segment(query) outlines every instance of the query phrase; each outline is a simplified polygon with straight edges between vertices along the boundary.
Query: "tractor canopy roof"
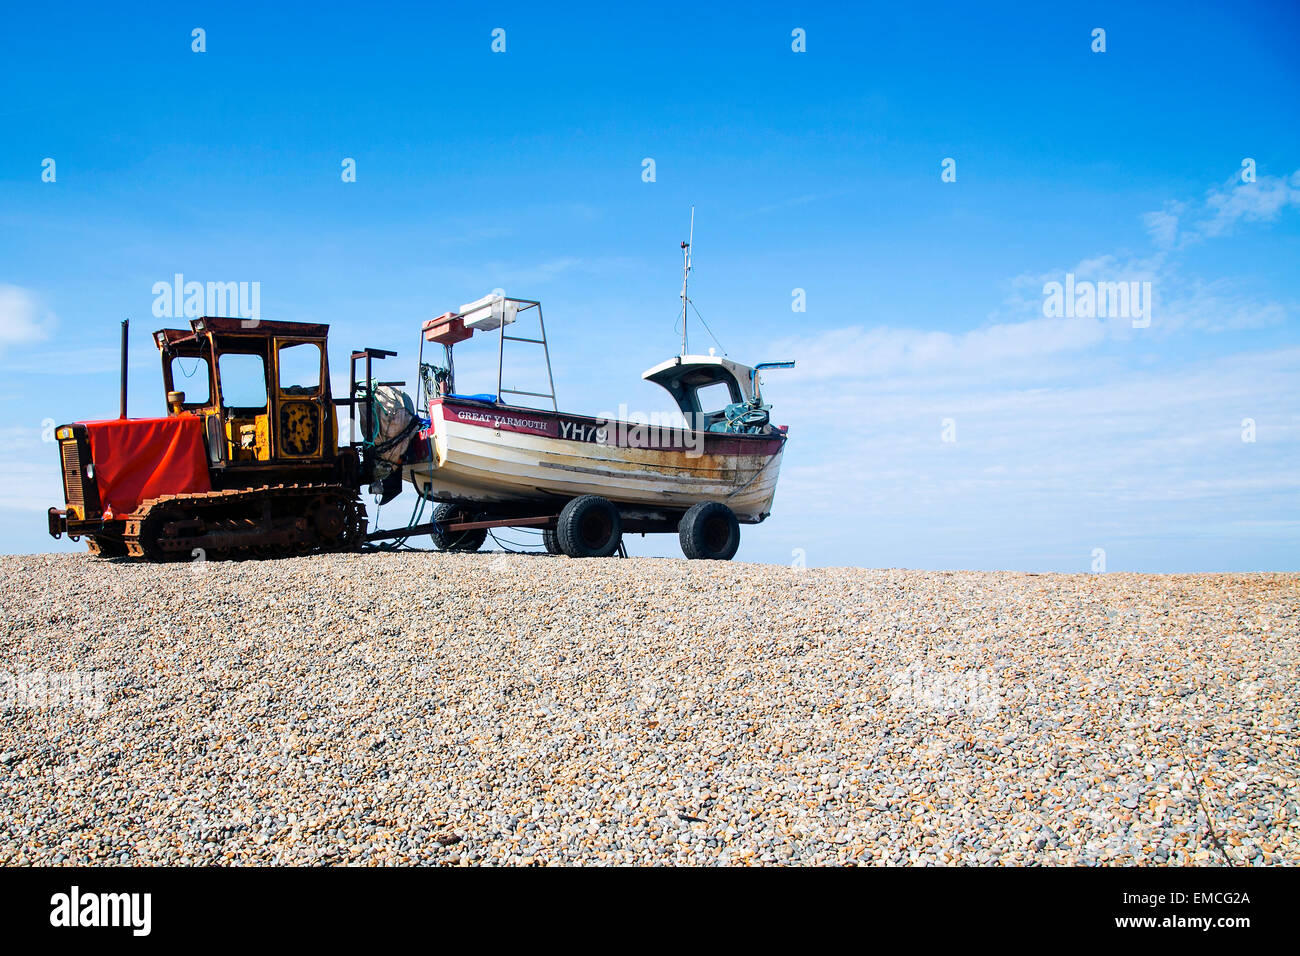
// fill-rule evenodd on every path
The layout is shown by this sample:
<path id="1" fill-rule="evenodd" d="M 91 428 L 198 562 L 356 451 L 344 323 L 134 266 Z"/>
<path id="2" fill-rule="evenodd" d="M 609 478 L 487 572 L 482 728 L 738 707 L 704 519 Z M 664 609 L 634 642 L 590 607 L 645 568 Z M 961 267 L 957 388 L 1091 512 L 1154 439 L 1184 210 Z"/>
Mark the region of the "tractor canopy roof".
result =
<path id="1" fill-rule="evenodd" d="M 209 334 L 228 341 L 253 339 L 264 340 L 277 336 L 326 341 L 329 325 L 323 324 L 206 316 L 190 320 L 191 329 L 162 329 L 154 332 L 154 340 L 160 351 L 168 352 L 175 348 L 185 349 L 187 345 L 193 347 L 201 344 Z"/>

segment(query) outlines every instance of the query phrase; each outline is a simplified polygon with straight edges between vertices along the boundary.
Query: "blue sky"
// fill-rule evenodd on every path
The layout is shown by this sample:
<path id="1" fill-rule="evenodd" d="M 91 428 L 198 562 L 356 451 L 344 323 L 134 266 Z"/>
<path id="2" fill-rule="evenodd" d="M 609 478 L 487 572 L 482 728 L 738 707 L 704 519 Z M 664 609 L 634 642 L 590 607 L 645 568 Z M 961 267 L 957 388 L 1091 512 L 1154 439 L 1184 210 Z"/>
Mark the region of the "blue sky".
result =
<path id="1" fill-rule="evenodd" d="M 413 382 L 420 321 L 500 287 L 546 306 L 561 407 L 579 412 L 668 407 L 639 372 L 675 352 L 681 240 L 696 205 L 694 300 L 730 355 L 744 362 L 797 358 L 797 370 L 769 374 L 767 394 L 792 433 L 772 519 L 746 531 L 741 559 L 807 564 L 1088 571 L 1102 548 L 1108 571 L 1294 570 L 1300 568 L 1300 109 L 1300 12 L 1294 3 L 866 6 L 749 4 L 731 9 L 404 5 L 219 5 L 12 7 L 0 43 L 0 551 L 57 549 L 44 533 L 44 509 L 60 499 L 56 454 L 40 424 L 114 415 L 118 322 L 132 317 L 132 413 L 159 414 L 163 406 L 152 328 L 153 284 L 181 271 L 189 280 L 260 282 L 263 317 L 331 323 L 335 373 L 355 345 L 399 349 L 391 374 Z M 1042 286 L 1069 273 L 1094 281 L 1151 281 L 1153 320 L 1044 318 Z M 632 539 L 633 554 L 677 554 L 673 539 Z M 385 525 L 408 512 L 410 495 L 384 508 Z M 356 159 L 356 183 L 340 181 L 343 158 Z M 940 182 L 941 160 L 956 160 L 956 182 Z M 191 52 L 193 28 L 206 30 L 206 53 Z M 793 29 L 806 30 L 807 52 L 791 51 Z M 1255 160 L 1256 182 L 1241 182 L 1242 159 Z M 807 311 L 792 312 L 792 290 L 806 290 Z M 505 29 L 506 52 L 491 52 L 493 29 Z M 44 158 L 56 160 L 56 182 L 41 181 Z M 1106 52 L 1090 50 L 1096 27 L 1106 29 Z M 642 181 L 644 158 L 655 159 L 656 181 Z"/>

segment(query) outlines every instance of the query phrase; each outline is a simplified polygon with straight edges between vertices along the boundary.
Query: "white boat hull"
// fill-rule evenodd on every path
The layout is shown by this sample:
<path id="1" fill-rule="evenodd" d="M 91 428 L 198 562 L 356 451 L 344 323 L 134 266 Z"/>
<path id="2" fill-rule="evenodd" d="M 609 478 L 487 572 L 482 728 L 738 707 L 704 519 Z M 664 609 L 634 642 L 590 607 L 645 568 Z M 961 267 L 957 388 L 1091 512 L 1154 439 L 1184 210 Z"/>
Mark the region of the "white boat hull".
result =
<path id="1" fill-rule="evenodd" d="M 429 441 L 429 462 L 405 466 L 404 474 L 422 494 L 434 500 L 485 505 L 528 502 L 551 502 L 589 494 L 601 495 L 625 507 L 681 511 L 700 501 L 714 500 L 726 503 L 743 523 L 757 523 L 770 513 L 786 438 L 783 432 L 755 435 L 658 429 L 648 431 L 626 423 L 606 423 L 590 417 L 439 398 L 429 404 L 431 427 L 421 435 Z"/>

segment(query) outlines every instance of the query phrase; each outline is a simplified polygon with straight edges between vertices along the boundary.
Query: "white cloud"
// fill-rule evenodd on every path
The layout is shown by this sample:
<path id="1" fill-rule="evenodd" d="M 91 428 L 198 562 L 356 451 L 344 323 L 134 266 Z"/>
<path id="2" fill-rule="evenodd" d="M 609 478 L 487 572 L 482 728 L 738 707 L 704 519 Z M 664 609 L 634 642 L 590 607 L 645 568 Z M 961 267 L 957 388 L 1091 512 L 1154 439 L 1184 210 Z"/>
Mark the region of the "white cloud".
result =
<path id="1" fill-rule="evenodd" d="M 0 284 L 0 350 L 10 345 L 24 344 L 44 339 L 57 321 L 53 313 L 42 308 L 34 294 L 19 286 Z"/>
<path id="2" fill-rule="evenodd" d="M 829 331 L 812 338 L 793 337 L 776 341 L 769 349 L 770 354 L 795 358 L 797 365 L 791 373 L 780 373 L 782 380 L 788 375 L 794 380 L 877 377 L 882 375 L 951 370 L 970 370 L 993 374 L 1001 363 L 1018 363 L 1052 354 L 1083 350 L 1106 339 L 1106 320 L 1085 318 L 1055 319 L 1039 318 L 1017 323 L 1003 323 L 959 333 L 882 326 L 868 329 L 858 326 Z"/>
<path id="3" fill-rule="evenodd" d="M 46 423 L 35 417 L 26 422 L 11 416 L 0 425 L 0 502 L 7 509 L 29 512 L 43 512 L 52 505 L 62 506 L 62 490 L 57 443 L 44 441 Z"/>
<path id="4" fill-rule="evenodd" d="M 62 485 L 60 479 L 57 451 L 50 451 L 54 446 L 43 448 L 44 454 L 42 461 L 4 461 L 5 468 L 0 478 L 0 491 L 5 509 L 42 513 L 52 506 L 64 508 Z"/>
<path id="5" fill-rule="evenodd" d="M 1176 242 L 1180 220 L 1186 209 L 1185 204 L 1178 202 L 1168 202 L 1162 210 L 1145 213 L 1142 218 L 1153 241 L 1160 248 L 1168 248 L 1173 246 Z"/>
<path id="6" fill-rule="evenodd" d="M 1238 222 L 1260 222 L 1277 220 L 1286 207 L 1300 207 L 1300 169 L 1288 177 L 1259 176 L 1256 182 L 1244 183 L 1237 177 L 1220 187 L 1210 190 L 1205 201 L 1207 216 L 1198 223 L 1198 230 L 1209 237 L 1229 233 Z"/>
<path id="7" fill-rule="evenodd" d="M 818 548 L 864 564 L 924 562 L 930 565 L 1087 567 L 1092 546 L 1131 555 L 1138 542 L 1201 537 L 1185 554 L 1190 566 L 1215 567 L 1224 522 L 1294 520 L 1300 483 L 1300 349 L 1229 356 L 1169 367 L 1079 366 L 1041 386 L 1036 363 L 993 364 L 986 375 L 955 376 L 945 372 L 921 379 L 911 371 L 827 382 L 770 378 L 767 389 L 778 421 L 791 427 L 777 510 L 791 528 L 822 528 Z M 1257 422 L 1257 442 L 1242 442 L 1245 418 Z M 956 443 L 942 441 L 945 418 L 954 419 Z M 830 525 L 827 517 L 860 514 L 861 520 Z"/>
<path id="8" fill-rule="evenodd" d="M 569 273 L 598 275 L 624 271 L 636 265 L 636 260 L 623 257 L 608 257 L 586 258 L 571 256 L 563 256 L 529 265 L 496 261 L 485 263 L 482 269 L 483 273 L 491 277 L 489 281 L 504 287 L 508 295 L 528 295 L 530 286 L 545 284 Z"/>
<path id="9" fill-rule="evenodd" d="M 1105 547 L 1120 566 L 1137 567 L 1152 554 L 1179 555 L 1153 569 L 1291 566 L 1283 555 L 1294 535 L 1300 464 L 1300 348 L 1191 359 L 1171 341 L 1178 336 L 1278 325 L 1294 315 L 1295 305 L 1259 298 L 1241 281 L 1190 276 L 1180 264 L 1177 249 L 1239 223 L 1271 220 L 1294 202 L 1294 186 L 1269 179 L 1260 192 L 1239 195 L 1234 186 L 1211 191 L 1206 203 L 1171 203 L 1144 217 L 1155 251 L 1145 254 L 1124 251 L 1084 259 L 1065 269 L 1013 276 L 985 326 L 966 330 L 910 329 L 903 323 L 851 327 L 773 342 L 770 355 L 798 360 L 796 370 L 768 375 L 764 392 L 791 433 L 773 521 L 788 545 L 814 549 L 842 563 L 938 566 L 1088 568 L 1092 547 Z M 1043 318 L 1043 286 L 1070 272 L 1080 281 L 1151 281 L 1154 301 L 1151 327 L 1135 330 L 1129 318 Z M 957 442 L 943 441 L 944 420 L 954 419 Z M 1255 422 L 1257 441 L 1242 441 L 1245 419 Z"/>
<path id="10" fill-rule="evenodd" d="M 1255 182 L 1243 182 L 1238 174 L 1223 183 L 1208 190 L 1203 203 L 1169 201 L 1159 210 L 1144 213 L 1142 219 L 1153 242 L 1159 249 L 1168 249 L 1231 233 L 1240 222 L 1276 222 L 1287 208 L 1300 208 L 1300 169 L 1287 176 L 1260 175 Z"/>
<path id="11" fill-rule="evenodd" d="M 1020 375 L 1034 381 L 1069 373 L 1081 355 L 1109 342 L 1129 342 L 1136 336 L 1131 317 L 1043 317 L 1044 285 L 1072 273 L 1079 282 L 1151 282 L 1153 299 L 1151 327 L 1140 332 L 1146 338 L 1158 338 L 1189 330 L 1212 332 L 1269 327 L 1286 321 L 1295 310 L 1291 306 L 1252 295 L 1227 278 L 1210 281 L 1182 275 L 1177 262 L 1162 254 L 1150 256 L 1104 255 L 1084 259 L 1065 270 L 1016 276 L 1009 280 L 1002 304 L 990 313 L 990 323 L 974 329 L 952 332 L 885 325 L 873 327 L 851 326 L 812 336 L 793 336 L 771 343 L 770 354 L 792 357 L 798 364 L 788 375 L 794 380 L 907 376 L 944 373 L 973 375 L 990 382 Z"/>
<path id="12" fill-rule="evenodd" d="M 1205 280 L 1198 278 L 1181 278 L 1171 272 L 1160 281 L 1165 300 L 1158 299 L 1153 324 L 1157 331 L 1170 332 L 1182 328 L 1213 333 L 1270 327 L 1286 322 L 1293 315 L 1294 307 L 1280 302 L 1265 300 L 1240 290 L 1237 283 L 1229 279 Z"/>

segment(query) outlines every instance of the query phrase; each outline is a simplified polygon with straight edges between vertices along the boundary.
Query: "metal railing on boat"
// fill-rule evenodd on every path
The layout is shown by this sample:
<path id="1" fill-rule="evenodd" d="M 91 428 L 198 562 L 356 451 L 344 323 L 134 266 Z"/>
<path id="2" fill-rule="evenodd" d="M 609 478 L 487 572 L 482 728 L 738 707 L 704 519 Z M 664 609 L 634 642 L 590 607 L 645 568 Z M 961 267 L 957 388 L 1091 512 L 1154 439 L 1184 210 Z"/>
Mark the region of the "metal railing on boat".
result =
<path id="1" fill-rule="evenodd" d="M 507 323 L 503 321 L 499 327 L 498 370 L 498 381 L 497 396 L 508 394 L 550 399 L 554 411 L 558 411 L 543 315 L 540 301 L 502 297 L 507 301 L 515 303 L 518 307 L 516 313 L 516 322 L 518 316 L 529 309 L 536 308 L 540 332 L 540 338 L 510 335 L 505 334 Z M 545 393 L 516 389 L 503 388 L 503 372 L 504 350 L 506 341 L 534 344 L 540 344 L 543 348 L 550 392 Z"/>

